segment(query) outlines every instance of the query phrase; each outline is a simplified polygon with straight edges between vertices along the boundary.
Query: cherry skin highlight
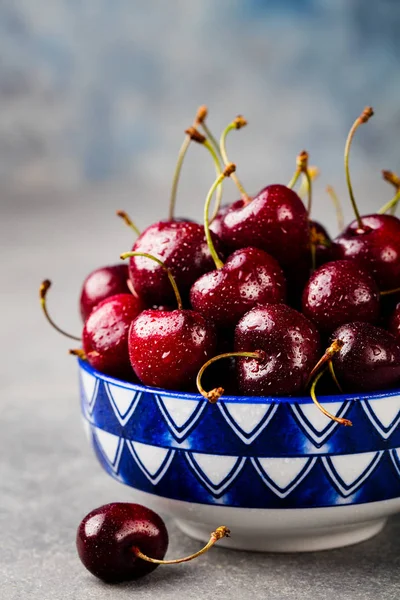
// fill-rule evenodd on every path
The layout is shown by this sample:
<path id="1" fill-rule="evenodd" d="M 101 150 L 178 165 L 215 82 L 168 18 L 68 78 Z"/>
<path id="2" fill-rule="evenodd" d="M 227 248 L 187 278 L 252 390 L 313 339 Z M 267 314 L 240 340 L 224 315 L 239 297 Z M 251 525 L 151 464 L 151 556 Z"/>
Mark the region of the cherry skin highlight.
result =
<path id="1" fill-rule="evenodd" d="M 216 337 L 214 328 L 200 313 L 190 310 L 175 310 L 171 311 L 151 310 L 145 310 L 132 322 L 129 332 L 129 358 L 134 371 L 142 383 L 149 386 L 175 390 L 180 390 L 193 387 L 196 376 L 203 363 L 216 353 Z"/>
<path id="2" fill-rule="evenodd" d="M 293 266 L 305 253 L 309 252 L 309 227 L 307 211 L 302 201 L 294 191 L 283 185 L 271 185 L 266 187 L 248 203 L 243 200 L 239 200 L 232 205 L 222 220 L 220 237 L 224 247 L 234 250 L 246 247 L 256 247 L 266 251 L 276 259 L 284 269 Z"/>
<path id="3" fill-rule="evenodd" d="M 130 293 L 127 283 L 129 276 L 127 265 L 121 264 L 116 265 L 100 267 L 89 274 L 84 281 L 81 292 L 80 299 L 80 310 L 83 322 L 85 322 L 95 306 L 108 297 L 123 293 Z"/>
<path id="4" fill-rule="evenodd" d="M 78 553 L 83 564 L 92 574 L 106 582 L 115 583 L 137 579 L 146 575 L 154 570 L 159 565 L 147 562 L 135 556 L 133 548 L 137 547 L 145 554 L 157 559 L 164 559 L 168 546 L 168 534 L 163 520 L 153 511 L 141 505 L 125 503 L 112 503 L 97 508 L 84 517 L 78 528 L 76 542 Z"/>
<path id="5" fill-rule="evenodd" d="M 286 292 L 286 282 L 283 272 L 278 263 L 274 258 L 265 252 L 256 248 L 245 248 L 236 251 L 229 257 L 223 267 L 205 274 L 193 284 L 190 293 L 190 300 L 193 308 L 215 323 L 217 327 L 226 328 L 233 328 L 242 316 L 257 304 L 285 302 Z"/>
<path id="6" fill-rule="evenodd" d="M 380 296 L 378 287 L 374 280 L 357 262 L 348 260 L 339 260 L 324 264 L 312 274 L 304 290 L 302 300 L 302 312 L 309 319 L 314 322 L 320 332 L 329 333 L 342 324 L 357 320 L 375 323 L 379 318 L 380 310 Z"/>
<path id="7" fill-rule="evenodd" d="M 303 315 L 297 311 L 283 304 L 266 304 L 252 309 L 242 317 L 235 329 L 235 351 L 263 351 L 263 356 L 261 360 L 253 358 L 238 358 L 236 361 L 239 391 L 244 395 L 273 396 L 291 395 L 301 392 L 304 388 L 311 370 L 319 357 L 320 349 L 320 339 L 316 327 Z"/>
<path id="8" fill-rule="evenodd" d="M 357 220 L 353 221 L 334 241 L 332 248 L 332 259 L 350 259 L 357 260 L 375 279 L 381 291 L 388 290 L 400 287 L 400 220 L 394 216 L 385 214 L 373 214 L 362 217 L 363 230 L 359 229 Z"/>
<path id="9" fill-rule="evenodd" d="M 134 318 L 140 314 L 144 307 L 139 299 L 131 294 L 119 294 L 104 300 L 94 308 L 84 326 L 82 339 L 83 343 L 83 348 L 88 360 L 92 367 L 105 374 L 123 379 L 131 379 L 133 375 L 129 360 L 128 349 L 128 336 L 129 328 Z"/>
<path id="10" fill-rule="evenodd" d="M 156 223 L 147 228 L 135 242 L 132 251 L 151 254 L 160 259 L 171 272 L 183 297 L 188 294 L 191 286 L 202 274 L 213 269 L 215 265 L 208 248 L 203 227 L 196 223 L 185 221 L 172 221 Z M 143 298 L 147 305 L 171 304 L 175 301 L 174 294 L 164 269 L 160 266 L 142 257 L 130 257 L 129 271 L 132 284 L 138 295 Z M 218 252 L 219 248 L 217 237 L 213 234 L 213 240 Z"/>
<path id="11" fill-rule="evenodd" d="M 369 323 L 353 322 L 341 326 L 333 332 L 330 341 L 338 339 L 345 343 L 343 347 L 333 356 L 332 361 L 337 378 L 345 391 L 360 392 L 370 392 L 388 388 L 400 384 L 400 346 L 395 337 L 390 333 Z"/>

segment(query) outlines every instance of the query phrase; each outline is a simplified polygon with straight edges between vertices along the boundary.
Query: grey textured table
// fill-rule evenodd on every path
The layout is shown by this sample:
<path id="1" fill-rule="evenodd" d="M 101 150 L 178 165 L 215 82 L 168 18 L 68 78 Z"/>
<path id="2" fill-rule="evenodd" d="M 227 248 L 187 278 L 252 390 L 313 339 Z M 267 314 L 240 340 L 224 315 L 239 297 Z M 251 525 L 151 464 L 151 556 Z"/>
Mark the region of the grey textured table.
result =
<path id="1" fill-rule="evenodd" d="M 112 210 L 130 206 L 130 192 L 112 192 L 109 209 L 105 207 L 105 194 L 90 194 L 84 199 L 25 198 L 17 197 L 6 199 L 2 213 L 0 242 L 3 248 L 1 299 L 3 338 L 2 342 L 0 466 L 0 508 L 1 530 L 0 565 L 0 596 L 2 600 L 30 599 L 35 600 L 115 600 L 127 598 L 154 599 L 264 598 L 270 600 L 398 600 L 400 596 L 400 518 L 392 519 L 384 531 L 374 539 L 356 546 L 334 551 L 300 555 L 264 555 L 214 549 L 207 555 L 188 565 L 160 568 L 150 577 L 137 583 L 112 587 L 95 580 L 80 564 L 75 551 L 74 537 L 79 520 L 91 509 L 106 502 L 130 499 L 130 490 L 113 481 L 103 473 L 88 446 L 80 422 L 76 365 L 66 352 L 70 344 L 47 326 L 38 308 L 37 289 L 41 278 L 50 277 L 55 283 L 49 297 L 50 309 L 56 319 L 70 330 L 78 331 L 79 321 L 76 312 L 77 291 L 85 274 L 97 265 L 114 262 L 121 251 L 129 249 L 132 236 L 112 216 Z M 173 557 L 194 551 L 200 545 L 182 534 L 168 521 L 171 539 L 169 555 Z"/>

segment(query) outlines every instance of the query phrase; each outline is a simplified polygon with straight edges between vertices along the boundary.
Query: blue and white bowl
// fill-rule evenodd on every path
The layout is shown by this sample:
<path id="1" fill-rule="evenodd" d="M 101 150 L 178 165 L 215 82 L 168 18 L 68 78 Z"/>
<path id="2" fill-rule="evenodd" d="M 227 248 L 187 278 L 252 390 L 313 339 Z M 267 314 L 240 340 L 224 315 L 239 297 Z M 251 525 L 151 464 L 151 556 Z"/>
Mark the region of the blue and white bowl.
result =
<path id="1" fill-rule="evenodd" d="M 263 551 L 304 551 L 326 549 L 360 542 L 379 532 L 390 515 L 400 511 L 400 389 L 371 394 L 339 395 L 320 399 L 334 414 L 352 419 L 353 427 L 344 427 L 328 419 L 315 407 L 310 398 L 223 397 L 215 404 L 211 404 L 198 394 L 171 392 L 116 380 L 94 370 L 85 362 L 80 361 L 81 403 L 85 426 L 101 466 L 114 478 L 134 488 L 133 500 L 173 517 L 184 532 L 197 539 L 205 541 L 216 526 L 224 524 L 231 528 L 233 536 L 220 542 L 233 548 Z"/>

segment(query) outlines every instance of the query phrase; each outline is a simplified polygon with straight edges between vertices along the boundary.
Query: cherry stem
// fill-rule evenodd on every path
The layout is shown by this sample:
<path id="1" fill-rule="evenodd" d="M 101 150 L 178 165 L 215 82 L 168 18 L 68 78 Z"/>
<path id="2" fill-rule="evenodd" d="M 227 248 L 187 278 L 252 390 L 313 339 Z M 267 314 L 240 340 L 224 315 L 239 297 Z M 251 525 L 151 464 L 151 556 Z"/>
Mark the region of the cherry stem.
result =
<path id="1" fill-rule="evenodd" d="M 335 384 L 340 392 L 343 393 L 343 390 L 337 378 L 333 365 L 332 360 L 329 360 L 328 362 L 328 366 L 330 373 L 331 376 Z"/>
<path id="2" fill-rule="evenodd" d="M 347 419 L 337 417 L 328 411 L 321 405 L 316 396 L 315 390 L 318 382 L 325 372 L 327 370 L 325 369 L 317 374 L 313 382 L 310 390 L 310 394 L 312 399 L 314 403 L 321 412 L 326 416 L 332 420 L 336 422 L 345 426 L 352 426 L 352 422 Z"/>
<path id="3" fill-rule="evenodd" d="M 299 178 L 302 172 L 307 182 L 308 204 L 307 206 L 308 216 L 311 212 L 312 198 L 312 184 L 311 177 L 308 170 L 308 154 L 304 149 L 296 158 L 296 170 L 291 180 L 286 187 L 293 189 Z"/>
<path id="4" fill-rule="evenodd" d="M 399 189 L 393 198 L 387 203 L 378 210 L 378 214 L 383 214 L 389 211 L 390 209 L 395 208 L 400 200 L 400 189 Z"/>
<path id="5" fill-rule="evenodd" d="M 154 261 L 162 267 L 166 273 L 168 277 L 174 291 L 179 311 L 183 309 L 183 305 L 181 297 L 174 277 L 170 269 L 159 259 L 151 254 L 138 252 L 127 252 L 120 255 L 120 258 L 124 260 L 131 257 L 142 257 L 150 259 Z"/>
<path id="6" fill-rule="evenodd" d="M 329 185 L 326 187 L 326 191 L 330 197 L 335 208 L 337 220 L 338 228 L 341 232 L 344 228 L 344 218 L 342 206 L 340 201 L 333 187 Z"/>
<path id="7" fill-rule="evenodd" d="M 380 294 L 382 296 L 384 296 L 392 294 L 399 293 L 400 291 L 400 287 L 392 289 L 381 291 Z"/>
<path id="8" fill-rule="evenodd" d="M 204 227 L 207 243 L 212 257 L 215 263 L 217 269 L 223 268 L 224 264 L 219 257 L 214 245 L 209 226 L 209 209 L 212 198 L 215 191 L 222 183 L 225 178 L 231 176 L 234 172 L 236 167 L 232 162 L 226 166 L 224 170 L 216 179 L 212 185 L 207 195 L 204 207 Z"/>
<path id="9" fill-rule="evenodd" d="M 116 210 L 116 215 L 120 217 L 125 223 L 128 226 L 134 231 L 137 236 L 140 236 L 141 233 L 137 226 L 134 223 L 126 212 L 122 210 Z"/>
<path id="10" fill-rule="evenodd" d="M 383 179 L 394 186 L 397 191 L 399 191 L 400 189 L 400 177 L 395 173 L 391 171 L 387 170 L 382 170 L 382 175 Z M 397 203 L 391 207 L 390 212 L 391 215 L 394 215 L 396 211 L 397 205 Z"/>
<path id="11" fill-rule="evenodd" d="M 187 133 L 179 151 L 171 188 L 169 211 L 169 220 L 173 220 L 174 216 L 178 186 L 183 163 L 186 154 L 190 144 L 191 140 L 190 136 Z M 207 107 L 203 105 L 198 108 L 195 118 L 193 122 L 193 126 L 196 127 L 204 121 L 207 115 Z"/>
<path id="12" fill-rule="evenodd" d="M 82 360 L 86 361 L 87 360 L 87 356 L 83 350 L 81 349 L 71 349 L 68 351 L 70 355 L 76 356 Z"/>
<path id="13" fill-rule="evenodd" d="M 203 375 L 205 370 L 212 364 L 217 361 L 221 359 L 232 358 L 250 358 L 263 359 L 263 351 L 256 351 L 254 352 L 236 352 L 224 353 L 216 356 L 210 359 L 203 365 L 199 371 L 197 376 L 196 381 L 197 388 L 200 394 L 204 396 L 208 401 L 212 403 L 216 403 L 223 394 L 225 390 L 221 387 L 215 388 L 207 392 L 203 387 L 201 383 L 201 379 Z"/>
<path id="14" fill-rule="evenodd" d="M 223 131 L 220 138 L 220 154 L 226 167 L 230 162 L 227 155 L 226 148 L 226 138 L 229 132 L 235 129 L 240 129 L 248 124 L 245 118 L 239 114 Z M 242 184 L 236 174 L 232 174 L 232 178 L 239 191 L 244 202 L 247 204 L 251 201 L 251 199 L 245 190 Z"/>
<path id="15" fill-rule="evenodd" d="M 308 192 L 308 188 L 307 181 L 306 177 L 304 176 L 301 182 L 300 187 L 298 193 L 299 197 L 302 199 L 306 196 Z M 317 166 L 309 166 L 308 168 L 308 172 L 313 182 L 318 177 L 320 173 L 320 172 Z"/>
<path id="16" fill-rule="evenodd" d="M 336 353 L 340 351 L 344 344 L 343 340 L 335 339 L 330 346 L 326 349 L 324 354 L 316 364 L 312 370 L 308 378 L 307 383 L 307 388 L 314 377 L 327 362 L 331 360 L 331 359 Z"/>
<path id="17" fill-rule="evenodd" d="M 74 340 L 81 341 L 80 337 L 70 334 L 59 327 L 53 320 L 48 313 L 46 296 L 47 298 L 47 293 L 52 284 L 50 280 L 44 280 L 41 284 L 39 290 L 39 295 L 41 307 L 45 316 L 47 320 L 54 329 L 64 336 Z"/>
<path id="18" fill-rule="evenodd" d="M 196 128 L 192 126 L 185 133 L 191 136 L 191 140 L 201 144 L 208 150 L 212 157 L 214 162 L 216 171 L 216 175 L 219 176 L 222 172 L 220 161 L 216 152 L 214 148 L 211 144 Z M 219 210 L 221 203 L 223 190 L 223 186 L 218 186 L 216 200 L 214 210 L 211 218 L 209 222 L 210 223 L 214 220 Z"/>
<path id="19" fill-rule="evenodd" d="M 201 122 L 201 126 L 206 136 L 210 142 L 217 154 L 220 155 L 220 150 L 218 142 L 208 127 L 205 121 Z"/>
<path id="20" fill-rule="evenodd" d="M 354 213 L 360 230 L 364 229 L 363 223 L 356 203 L 350 178 L 349 161 L 350 148 L 355 133 L 360 125 L 367 122 L 374 114 L 372 107 L 366 107 L 361 115 L 354 122 L 350 130 L 346 141 L 344 153 L 344 162 L 347 186 Z"/>
<path id="21" fill-rule="evenodd" d="M 225 537 L 230 537 L 230 530 L 225 526 L 220 526 L 214 531 L 210 534 L 210 538 L 206 545 L 202 549 L 195 553 L 186 557 L 178 559 L 166 560 L 156 559 L 149 557 L 141 552 L 136 546 L 132 548 L 133 553 L 139 558 L 147 562 L 164 565 L 180 564 L 181 563 L 188 562 L 200 556 L 205 553 L 214 546 L 216 542 Z"/>

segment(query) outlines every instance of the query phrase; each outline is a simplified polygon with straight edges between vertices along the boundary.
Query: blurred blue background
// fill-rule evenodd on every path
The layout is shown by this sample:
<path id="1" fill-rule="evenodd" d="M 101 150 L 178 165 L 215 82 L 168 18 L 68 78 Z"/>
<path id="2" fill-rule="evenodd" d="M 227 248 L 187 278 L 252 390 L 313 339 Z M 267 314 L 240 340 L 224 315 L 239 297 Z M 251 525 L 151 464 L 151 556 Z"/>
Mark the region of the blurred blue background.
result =
<path id="1" fill-rule="evenodd" d="M 399 168 L 400 84 L 400 3 L 395 0 L 367 3 L 360 0 L 204 0 L 200 2 L 177 0 L 142 2 L 127 0 L 1 0 L 0 13 L 0 187 L 14 193 L 76 192 L 95 185 L 101 196 L 98 204 L 106 204 L 105 186 L 110 193 L 110 211 L 114 209 L 111 189 L 130 189 L 130 205 L 125 207 L 141 222 L 141 212 L 147 213 L 143 222 L 165 215 L 170 181 L 184 128 L 190 123 L 198 104 L 207 103 L 210 111 L 209 125 L 217 132 L 239 112 L 248 117 L 249 127 L 229 139 L 229 155 L 237 162 L 244 183 L 253 192 L 270 182 L 289 180 L 297 152 L 306 147 L 313 163 L 322 167 L 319 202 L 325 205 L 324 184 L 334 183 L 345 199 L 342 163 L 343 144 L 349 125 L 367 103 L 374 106 L 377 116 L 358 134 L 352 161 L 354 183 L 360 201 L 371 208 L 380 204 L 391 193 L 380 180 L 380 168 Z M 186 166 L 180 196 L 180 211 L 200 215 L 204 195 L 212 179 L 212 168 L 201 148 L 194 148 Z M 139 201 L 140 194 L 146 195 L 146 211 Z"/>

